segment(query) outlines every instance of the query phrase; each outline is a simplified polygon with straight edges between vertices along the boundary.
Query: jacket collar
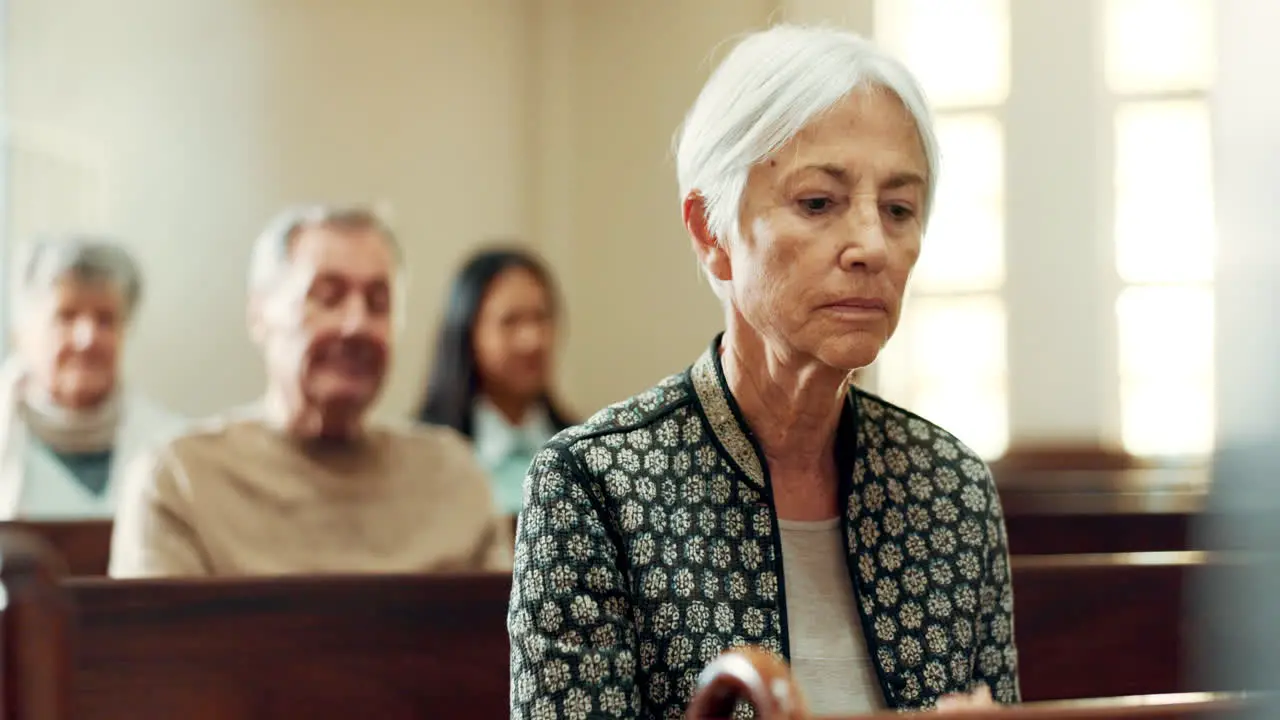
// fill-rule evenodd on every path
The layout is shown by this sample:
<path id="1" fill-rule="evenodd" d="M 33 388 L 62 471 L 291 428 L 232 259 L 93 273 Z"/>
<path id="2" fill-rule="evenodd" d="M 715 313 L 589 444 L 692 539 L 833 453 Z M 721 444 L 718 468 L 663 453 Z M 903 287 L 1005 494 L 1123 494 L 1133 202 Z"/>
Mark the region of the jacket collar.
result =
<path id="1" fill-rule="evenodd" d="M 767 483 L 760 449 L 754 440 L 737 404 L 729 391 L 723 368 L 721 356 L 722 333 L 716 335 L 710 346 L 693 365 L 690 370 L 690 377 L 704 414 L 715 438 L 752 485 L 763 491 Z"/>
<path id="2" fill-rule="evenodd" d="M 715 336 L 709 347 L 690 368 L 690 380 L 715 439 L 742 472 L 750 484 L 763 491 L 767 489 L 768 479 L 762 451 L 728 386 L 723 367 L 721 347 L 723 332 Z M 852 470 L 852 463 L 857 447 L 857 407 L 851 385 L 845 409 L 841 417 L 836 445 L 837 461 L 841 477 L 848 477 Z"/>

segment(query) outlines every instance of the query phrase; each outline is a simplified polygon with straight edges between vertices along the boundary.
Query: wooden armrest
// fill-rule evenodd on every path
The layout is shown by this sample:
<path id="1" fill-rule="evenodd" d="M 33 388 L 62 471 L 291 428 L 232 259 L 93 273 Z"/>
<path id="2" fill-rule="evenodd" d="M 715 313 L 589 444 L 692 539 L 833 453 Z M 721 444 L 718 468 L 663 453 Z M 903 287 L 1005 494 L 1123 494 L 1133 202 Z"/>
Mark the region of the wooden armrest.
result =
<path id="1" fill-rule="evenodd" d="M 793 680 L 788 667 L 782 659 L 761 649 L 746 647 L 726 651 L 708 665 L 701 674 L 694 695 L 685 715 L 686 720 L 728 720 L 739 702 L 751 705 L 758 720 L 812 720 L 801 692 Z M 1220 720 L 1239 717 L 1250 706 L 1243 695 L 1227 693 L 1183 693 L 1044 702 L 951 711 L 943 714 L 967 720 L 1190 720 L 1197 718 Z M 892 720 L 921 715 L 936 717 L 939 713 L 930 710 L 910 713 L 883 711 L 847 720 Z"/>
<path id="2" fill-rule="evenodd" d="M 3 641 L 3 674 L 4 692 L 0 700 L 0 717 L 15 720 L 64 720 L 69 717 L 71 664 L 69 629 L 72 610 L 69 598 L 58 583 L 65 572 L 65 562 L 47 544 L 32 535 L 11 529 L 0 531 L 0 584 L 5 598 L 0 605 L 0 637 Z"/>

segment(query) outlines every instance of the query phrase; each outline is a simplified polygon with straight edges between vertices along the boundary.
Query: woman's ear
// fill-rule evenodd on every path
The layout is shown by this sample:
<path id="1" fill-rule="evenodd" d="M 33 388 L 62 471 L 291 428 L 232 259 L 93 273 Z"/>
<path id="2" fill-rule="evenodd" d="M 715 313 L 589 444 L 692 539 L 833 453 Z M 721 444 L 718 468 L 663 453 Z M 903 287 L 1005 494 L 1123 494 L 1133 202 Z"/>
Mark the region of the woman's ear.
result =
<path id="1" fill-rule="evenodd" d="M 704 197 L 696 190 L 689 193 L 682 205 L 683 221 L 690 235 L 694 250 L 700 262 L 715 279 L 722 281 L 732 280 L 732 269 L 729 255 L 723 242 L 712 233 L 709 224 L 708 211 Z"/>

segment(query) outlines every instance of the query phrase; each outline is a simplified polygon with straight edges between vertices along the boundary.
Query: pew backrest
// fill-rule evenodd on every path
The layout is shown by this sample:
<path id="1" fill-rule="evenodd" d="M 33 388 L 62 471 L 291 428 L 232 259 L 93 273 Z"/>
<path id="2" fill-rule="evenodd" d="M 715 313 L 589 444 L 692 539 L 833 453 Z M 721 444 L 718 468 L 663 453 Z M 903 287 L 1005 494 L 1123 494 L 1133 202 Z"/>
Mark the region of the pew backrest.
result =
<path id="1" fill-rule="evenodd" d="M 768 653 L 750 646 L 726 651 L 709 663 L 699 677 L 692 700 L 685 713 L 685 720 L 722 720 L 733 715 L 740 706 L 747 706 L 758 720 L 901 720 L 905 717 L 937 718 L 938 714 L 930 711 L 909 712 L 885 711 L 841 719 L 810 716 L 802 695 L 786 665 Z M 1264 707 L 1241 694 L 1215 693 L 1183 693 L 1044 702 L 985 708 L 968 708 L 955 714 L 970 720 L 1181 720 L 1202 719 L 1243 720 L 1247 713 Z"/>
<path id="2" fill-rule="evenodd" d="M 345 719 L 360 717 L 502 718 L 508 715 L 508 643 L 505 623 L 510 587 L 509 575 L 437 576 L 365 576 L 289 577 L 265 579 L 147 580 L 71 579 L 66 584 L 77 606 L 76 690 L 73 708 L 75 720 L 178 718 L 186 720 L 261 718 Z"/>
<path id="3" fill-rule="evenodd" d="M 0 530 L 14 530 L 37 537 L 52 548 L 62 558 L 68 575 L 75 576 L 106 576 L 108 568 L 113 521 L 101 519 L 83 520 L 29 521 L 10 521 L 0 522 Z"/>
<path id="4" fill-rule="evenodd" d="M 4 663 L 0 676 L 0 718 L 7 720 L 68 720 L 71 671 L 69 623 L 71 618 L 71 609 L 66 593 L 59 583 L 64 571 L 62 561 L 55 552 L 38 538 L 9 528 L 0 530 L 0 626 L 0 662 Z"/>
<path id="5" fill-rule="evenodd" d="M 1193 630 L 1188 605 L 1191 586 L 1216 559 L 1202 552 L 1014 557 L 1011 562 L 1014 581 L 1016 643 L 1019 649 L 1021 688 L 1026 701 L 1171 693 L 1202 690 L 1190 676 L 1188 654 Z"/>
<path id="6" fill-rule="evenodd" d="M 1174 551 L 1204 549 L 1192 532 L 1197 519 L 1206 510 L 1208 478 L 1204 472 L 1167 470 L 1115 471 L 997 472 L 997 482 L 1008 532 L 1010 552 L 1015 555 Z"/>
<path id="7" fill-rule="evenodd" d="M 510 658 L 505 624 L 510 585 L 509 575 L 469 576 L 369 576 L 183 580 L 178 579 L 116 580 L 77 578 L 65 582 L 78 608 L 75 710 L 77 720 L 127 716 L 142 719 L 284 717 L 344 718 L 359 708 L 374 708 L 382 718 L 428 713 L 433 718 L 506 717 Z M 1024 700 L 1032 701 L 1201 690 L 1187 679 L 1182 662 L 1185 646 L 1184 586 L 1207 559 L 1202 553 L 1014 558 L 1015 620 Z"/>
<path id="8" fill-rule="evenodd" d="M 1070 492 L 1016 488 L 1001 490 L 1011 554 L 1020 555 L 1169 551 L 1192 550 L 1191 529 L 1203 510 L 1196 498 L 1177 494 L 1166 496 L 1154 493 Z M 105 576 L 108 570 L 113 522 L 103 519 L 80 520 L 12 521 L 0 522 L 0 529 L 9 528 L 35 535 L 52 547 L 64 560 L 68 574 L 77 577 Z"/>

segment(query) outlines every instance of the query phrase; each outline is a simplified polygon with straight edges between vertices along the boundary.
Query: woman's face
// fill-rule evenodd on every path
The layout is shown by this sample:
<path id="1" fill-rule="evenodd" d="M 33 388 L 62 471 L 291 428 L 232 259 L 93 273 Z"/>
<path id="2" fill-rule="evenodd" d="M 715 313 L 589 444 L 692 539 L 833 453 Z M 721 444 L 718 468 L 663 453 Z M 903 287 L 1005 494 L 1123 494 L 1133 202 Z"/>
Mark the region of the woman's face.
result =
<path id="1" fill-rule="evenodd" d="M 524 268 L 509 268 L 495 277 L 485 292 L 473 331 L 474 348 L 482 390 L 489 394 L 532 400 L 544 394 L 549 386 L 555 331 L 552 302 L 547 289 L 535 274 Z"/>
<path id="2" fill-rule="evenodd" d="M 829 367 L 850 370 L 871 364 L 896 328 L 906 285 L 920 252 L 928 173 L 927 161 L 913 120 L 896 95 L 878 89 L 857 92 L 832 108 L 771 157 L 751 170 L 742 207 L 740 240 L 730 242 L 717 277 L 726 280 L 734 311 L 776 351 L 814 359 Z"/>
<path id="3" fill-rule="evenodd" d="M 109 282 L 87 282 L 65 277 L 46 292 L 32 299 L 16 335 L 17 348 L 29 367 L 33 380 L 59 405 L 73 409 L 91 407 L 102 401 L 115 386 L 126 315 L 124 295 L 119 287 Z"/>

